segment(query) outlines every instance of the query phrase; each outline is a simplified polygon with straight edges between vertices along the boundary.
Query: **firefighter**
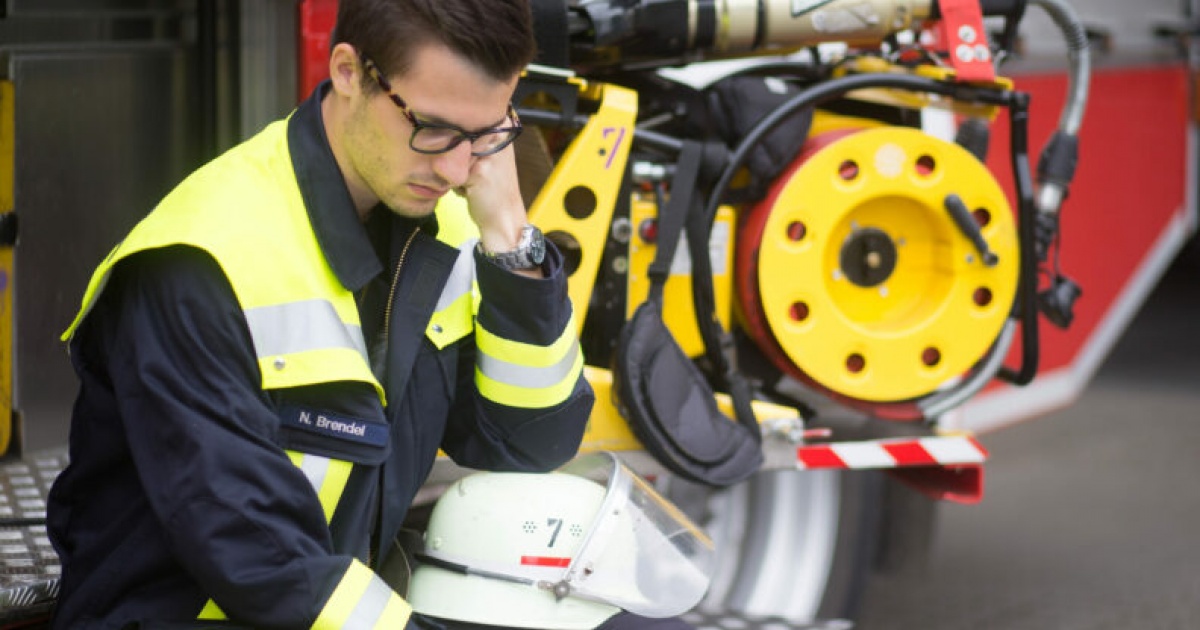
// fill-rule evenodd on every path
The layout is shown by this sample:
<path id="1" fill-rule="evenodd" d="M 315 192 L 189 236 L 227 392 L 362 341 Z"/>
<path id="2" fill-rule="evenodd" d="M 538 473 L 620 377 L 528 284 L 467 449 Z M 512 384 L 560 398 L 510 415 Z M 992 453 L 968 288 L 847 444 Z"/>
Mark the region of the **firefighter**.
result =
<path id="1" fill-rule="evenodd" d="M 511 146 L 522 126 L 510 102 L 519 73 L 536 52 L 526 0 L 341 0 L 329 63 L 331 77 L 292 113 L 193 173 L 138 224 L 96 270 L 75 321 L 64 335 L 81 385 L 71 422 L 70 463 L 49 494 L 49 533 L 62 561 L 61 597 L 54 624 L 57 628 L 190 627 L 318 628 L 399 628 L 413 624 L 410 605 L 378 576 L 415 493 L 428 475 L 439 447 L 461 466 L 494 470 L 543 472 L 570 460 L 578 447 L 594 397 L 586 381 L 560 253 L 526 222 Z"/>

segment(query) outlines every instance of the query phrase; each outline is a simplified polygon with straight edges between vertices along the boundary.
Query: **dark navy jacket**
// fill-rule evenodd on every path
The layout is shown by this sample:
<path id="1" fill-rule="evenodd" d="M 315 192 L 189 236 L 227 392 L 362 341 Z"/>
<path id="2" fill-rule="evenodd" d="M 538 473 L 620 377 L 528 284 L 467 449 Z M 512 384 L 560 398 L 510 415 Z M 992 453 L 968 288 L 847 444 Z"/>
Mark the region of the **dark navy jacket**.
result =
<path id="1" fill-rule="evenodd" d="M 371 386 L 347 381 L 264 393 L 244 316 L 227 280 L 214 260 L 198 249 L 173 247 L 139 253 L 117 264 L 107 287 L 71 342 L 71 358 L 81 384 L 72 419 L 69 464 L 49 493 L 49 532 L 64 565 L 56 628 L 117 628 L 133 622 L 192 620 L 211 596 L 231 619 L 259 628 L 301 628 L 310 625 L 353 556 L 377 568 L 441 447 L 460 465 L 480 469 L 547 470 L 566 462 L 577 450 L 594 397 L 582 376 L 565 404 L 544 410 L 504 407 L 479 397 L 473 383 L 475 344 L 471 335 L 439 351 L 423 334 L 456 252 L 435 239 L 436 220 L 406 221 L 379 207 L 365 226 L 358 219 L 326 139 L 320 113 L 321 86 L 291 117 L 287 134 L 295 171 L 319 243 L 342 284 L 357 295 L 365 337 L 371 345 L 382 325 L 392 271 L 405 237 L 420 224 L 398 282 L 387 349 L 375 347 L 373 359 L 385 363 L 386 410 Z M 488 307 L 488 329 L 531 344 L 551 342 L 571 318 L 561 255 L 550 246 L 542 279 L 529 279 L 504 271 L 477 254 L 477 280 Z M 359 463 L 329 525 L 305 476 L 287 459 L 283 448 L 297 448 L 300 436 L 280 420 L 305 410 L 338 418 L 387 420 L 390 445 L 374 448 L 331 439 L 309 447 Z"/>

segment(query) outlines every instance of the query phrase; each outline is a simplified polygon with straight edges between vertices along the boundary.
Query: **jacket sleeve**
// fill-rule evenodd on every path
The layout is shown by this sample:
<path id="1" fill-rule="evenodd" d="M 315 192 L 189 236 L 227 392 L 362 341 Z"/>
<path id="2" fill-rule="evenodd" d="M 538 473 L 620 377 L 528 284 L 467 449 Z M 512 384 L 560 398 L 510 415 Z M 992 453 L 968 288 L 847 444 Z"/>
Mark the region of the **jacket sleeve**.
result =
<path id="1" fill-rule="evenodd" d="M 468 467 L 496 470 L 550 470 L 570 460 L 577 452 L 595 397 L 583 374 L 584 357 L 581 351 L 561 254 L 549 242 L 543 268 L 546 278 L 534 279 L 507 272 L 476 251 L 476 274 L 481 297 L 473 340 L 467 340 L 458 363 L 457 392 L 442 447 L 459 463 Z"/>
<path id="2" fill-rule="evenodd" d="M 352 557 L 333 554 L 323 510 L 305 476 L 273 441 L 279 422 L 263 391 L 248 331 L 229 284 L 213 260 L 201 251 L 178 247 L 139 254 L 119 264 L 91 324 L 103 340 L 99 359 L 105 362 L 140 482 L 175 559 L 231 620 L 256 627 L 375 627 L 354 621 L 363 618 L 388 619 L 387 627 L 402 627 L 409 618 L 409 606 L 364 565 Z"/>

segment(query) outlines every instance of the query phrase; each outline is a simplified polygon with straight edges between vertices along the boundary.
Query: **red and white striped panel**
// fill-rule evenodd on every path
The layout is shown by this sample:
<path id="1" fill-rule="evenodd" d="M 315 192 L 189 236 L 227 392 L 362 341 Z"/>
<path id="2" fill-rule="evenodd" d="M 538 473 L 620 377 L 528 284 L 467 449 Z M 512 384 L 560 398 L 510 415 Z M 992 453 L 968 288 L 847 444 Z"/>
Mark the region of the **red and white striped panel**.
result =
<path id="1" fill-rule="evenodd" d="M 948 466 L 980 464 L 987 460 L 988 453 L 974 437 L 968 435 L 916 438 L 893 438 L 878 440 L 811 445 L 804 445 L 797 448 L 797 468 L 802 469 L 859 469 L 928 466 Z"/>

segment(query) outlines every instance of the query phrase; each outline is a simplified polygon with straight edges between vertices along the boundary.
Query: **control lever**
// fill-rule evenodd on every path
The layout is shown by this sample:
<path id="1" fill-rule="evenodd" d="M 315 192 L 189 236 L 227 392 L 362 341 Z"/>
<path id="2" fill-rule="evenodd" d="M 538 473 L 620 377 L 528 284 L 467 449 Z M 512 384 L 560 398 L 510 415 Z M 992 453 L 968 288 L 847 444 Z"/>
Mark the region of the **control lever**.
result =
<path id="1" fill-rule="evenodd" d="M 944 199 L 944 205 L 959 229 L 972 243 L 980 255 L 984 266 L 993 267 L 998 263 L 998 256 L 991 251 L 977 223 L 965 204 L 958 195 L 951 193 Z"/>

